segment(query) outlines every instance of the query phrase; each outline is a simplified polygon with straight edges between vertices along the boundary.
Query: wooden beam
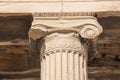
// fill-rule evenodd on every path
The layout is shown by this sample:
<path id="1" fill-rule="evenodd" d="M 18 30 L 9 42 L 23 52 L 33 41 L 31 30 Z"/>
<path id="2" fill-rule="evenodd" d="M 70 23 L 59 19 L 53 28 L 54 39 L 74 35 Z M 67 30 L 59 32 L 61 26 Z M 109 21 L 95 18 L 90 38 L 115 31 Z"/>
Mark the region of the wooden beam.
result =
<path id="1" fill-rule="evenodd" d="M 114 80 L 115 79 L 116 80 L 120 78 L 119 74 L 120 76 L 120 69 L 119 68 L 115 68 L 103 67 L 89 67 L 88 70 L 89 71 L 88 74 L 90 80 L 99 80 L 97 79 L 102 80 L 104 79 L 109 80 Z M 27 79 L 32 80 L 39 80 L 40 70 L 41 69 L 35 69 L 26 71 L 18 72 L 0 72 L 0 79 L 3 80 L 29 80 Z"/>
<path id="2" fill-rule="evenodd" d="M 18 46 L 22 45 L 20 46 L 24 45 L 28 46 L 29 44 L 28 40 L 14 40 L 12 41 L 0 41 L 0 46 L 5 46 L 16 45 L 20 45 Z"/>

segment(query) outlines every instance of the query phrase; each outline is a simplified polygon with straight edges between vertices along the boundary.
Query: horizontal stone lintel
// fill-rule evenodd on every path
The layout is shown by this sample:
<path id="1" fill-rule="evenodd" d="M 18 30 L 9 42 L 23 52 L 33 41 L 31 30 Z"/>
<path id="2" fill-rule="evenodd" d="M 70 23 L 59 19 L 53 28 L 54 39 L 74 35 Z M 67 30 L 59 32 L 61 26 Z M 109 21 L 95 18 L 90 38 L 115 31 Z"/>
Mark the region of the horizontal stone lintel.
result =
<path id="1" fill-rule="evenodd" d="M 60 3 L 61 0 L 0 0 L 0 2 L 58 2 L 59 1 Z M 67 1 L 75 2 L 79 1 L 84 2 L 88 1 L 87 2 L 89 1 L 91 2 L 100 1 L 112 1 L 114 0 L 63 0 L 62 1 L 66 1 L 69 2 Z M 115 0 L 114 1 L 118 1 L 119 0 Z"/>
<path id="2" fill-rule="evenodd" d="M 93 13 L 98 14 L 99 17 L 112 16 L 120 16 L 120 1 L 100 1 L 92 2 L 94 1 L 88 2 L 90 1 L 83 2 L 79 1 L 75 2 L 69 1 L 62 2 L 58 1 L 59 2 L 55 1 L 51 2 L 47 1 L 43 2 L 39 1 L 31 2 L 16 2 L 18 1 L 14 2 L 10 1 L 9 2 L 5 1 L 6 2 L 1 2 L 0 5 L 0 17 L 1 15 L 6 16 L 19 14 L 21 15 L 40 13 L 58 13 L 62 14 L 63 13 L 68 13 L 68 14 L 64 14 L 69 16 L 69 13 L 71 14 L 76 13 L 82 13 L 86 15 L 88 13 Z M 49 16 L 48 14 L 47 15 Z M 52 16 L 51 14 L 50 15 Z M 53 15 L 54 17 L 54 14 Z"/>

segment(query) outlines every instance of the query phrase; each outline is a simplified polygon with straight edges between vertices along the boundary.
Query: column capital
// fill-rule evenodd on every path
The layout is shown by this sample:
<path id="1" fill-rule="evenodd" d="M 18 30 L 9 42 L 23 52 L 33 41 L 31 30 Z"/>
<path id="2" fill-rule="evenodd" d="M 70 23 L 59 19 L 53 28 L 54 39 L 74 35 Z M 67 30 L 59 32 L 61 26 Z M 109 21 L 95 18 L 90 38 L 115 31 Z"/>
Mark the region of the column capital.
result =
<path id="1" fill-rule="evenodd" d="M 34 21 L 33 19 L 32 25 L 29 31 L 29 34 L 31 38 L 35 40 L 50 34 L 53 33 L 68 33 L 73 32 L 77 33 L 81 35 L 81 37 L 89 39 L 93 39 L 97 36 L 103 31 L 102 26 L 98 23 L 97 18 L 93 17 L 95 16 L 91 16 L 87 15 L 89 16 L 67 16 L 55 18 L 55 17 L 53 18 L 49 17 L 45 18 L 47 17 L 44 18 L 43 16 L 43 18 L 38 16 L 34 16 Z"/>

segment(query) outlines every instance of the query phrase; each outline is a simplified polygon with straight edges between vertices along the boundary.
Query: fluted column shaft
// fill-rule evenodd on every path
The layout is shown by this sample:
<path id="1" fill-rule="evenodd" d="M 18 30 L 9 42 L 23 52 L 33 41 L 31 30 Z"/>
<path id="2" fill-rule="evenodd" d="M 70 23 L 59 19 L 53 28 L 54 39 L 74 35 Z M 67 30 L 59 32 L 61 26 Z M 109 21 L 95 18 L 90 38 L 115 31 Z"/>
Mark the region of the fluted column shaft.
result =
<path id="1" fill-rule="evenodd" d="M 45 41 L 44 42 L 41 48 L 41 80 L 87 80 L 87 60 L 85 59 L 87 59 L 86 55 L 87 57 L 86 51 L 85 53 L 84 48 L 81 43 L 79 39 L 79 36 L 74 33 L 64 34 L 55 33 L 50 35 L 49 35 L 44 38 Z"/>

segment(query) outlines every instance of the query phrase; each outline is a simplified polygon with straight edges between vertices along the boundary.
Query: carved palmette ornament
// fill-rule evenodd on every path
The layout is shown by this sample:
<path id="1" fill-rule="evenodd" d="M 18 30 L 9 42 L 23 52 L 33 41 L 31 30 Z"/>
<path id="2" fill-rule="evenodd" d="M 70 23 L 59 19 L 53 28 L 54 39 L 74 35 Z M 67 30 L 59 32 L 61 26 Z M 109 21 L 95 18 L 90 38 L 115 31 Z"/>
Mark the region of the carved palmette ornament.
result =
<path id="1" fill-rule="evenodd" d="M 85 52 L 84 51 L 83 46 L 81 46 L 81 41 L 80 43 L 79 35 L 73 32 L 74 33 L 66 33 L 68 34 L 60 33 L 53 33 L 49 35 L 48 35 L 42 39 L 44 39 L 44 42 L 41 43 L 43 43 L 41 48 L 41 52 L 43 56 L 49 54 L 53 53 L 57 51 L 57 52 L 61 52 L 62 50 L 62 52 L 66 51 L 70 52 L 68 51 L 79 52 L 77 53 L 82 52 L 80 54 L 84 55 Z"/>

